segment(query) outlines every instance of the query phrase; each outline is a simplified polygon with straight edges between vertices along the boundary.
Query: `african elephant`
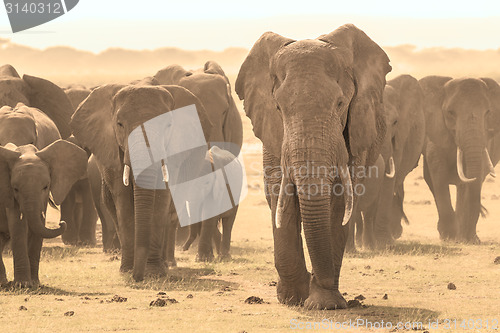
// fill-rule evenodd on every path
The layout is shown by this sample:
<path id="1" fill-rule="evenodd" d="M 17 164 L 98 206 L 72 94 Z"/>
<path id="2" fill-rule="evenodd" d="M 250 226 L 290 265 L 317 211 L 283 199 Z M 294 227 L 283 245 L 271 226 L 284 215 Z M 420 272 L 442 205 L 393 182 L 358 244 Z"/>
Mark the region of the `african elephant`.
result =
<path id="1" fill-rule="evenodd" d="M 8 106 L 3 106 L 0 110 L 2 120 L 0 128 L 3 135 L 12 124 L 25 124 L 36 128 L 36 136 L 26 140 L 32 140 L 32 144 L 25 145 L 18 147 L 14 144 L 1 142 L 5 146 L 0 148 L 0 210 L 0 256 L 5 244 L 5 239 L 11 238 L 14 261 L 14 282 L 26 286 L 39 283 L 38 270 L 43 238 L 53 238 L 62 234 L 67 226 L 61 221 L 59 229 L 49 229 L 45 227 L 45 215 L 51 191 L 55 204 L 61 204 L 73 184 L 85 174 L 86 164 L 86 154 L 82 149 L 64 140 L 59 140 L 59 133 L 54 123 L 43 113 L 36 109 L 27 107 L 20 103 L 13 109 Z M 0 280 L 2 284 L 7 282 L 5 268 L 0 257 Z M 34 144 L 44 148 L 40 151 Z M 25 131 L 28 137 L 32 131 Z"/>
<path id="2" fill-rule="evenodd" d="M 425 95 L 426 143 L 424 149 L 424 178 L 434 197 L 439 215 L 438 228 L 441 239 L 475 243 L 480 242 L 476 232 L 476 227 L 481 208 L 481 190 L 483 181 L 488 173 L 494 176 L 494 167 L 490 155 L 496 155 L 493 138 L 500 133 L 500 86 L 494 80 L 487 78 L 455 78 L 439 76 L 428 76 L 419 81 Z M 449 188 L 450 183 L 457 186 L 456 209 L 452 208 Z"/>
<path id="3" fill-rule="evenodd" d="M 153 130 L 155 137 L 140 141 L 131 141 L 130 136 L 142 135 L 146 121 L 161 116 L 171 120 L 175 117 L 173 111 L 194 104 L 205 141 L 209 141 L 212 126 L 200 101 L 187 89 L 177 86 L 144 86 L 104 85 L 93 90 L 89 96 L 78 108 L 72 117 L 71 124 L 75 136 L 81 144 L 94 154 L 100 173 L 112 199 L 105 202 L 117 222 L 122 255 L 120 271 L 133 271 L 133 278 L 137 281 L 143 280 L 146 274 L 162 275 L 166 273 L 165 259 L 163 255 L 164 235 L 168 235 L 171 223 L 167 215 L 171 201 L 170 192 L 162 180 L 176 179 L 177 175 L 169 170 L 179 170 L 158 160 L 135 174 L 129 187 L 131 160 L 137 154 L 146 154 L 154 142 L 165 142 L 165 149 L 178 145 L 178 133 L 193 131 L 188 127 L 175 126 L 172 121 L 161 123 L 148 123 L 148 126 L 160 126 Z M 129 149 L 134 149 L 134 154 L 130 153 Z"/>
<path id="4" fill-rule="evenodd" d="M 157 72 L 153 78 L 160 84 L 172 84 L 184 87 L 198 97 L 204 106 L 208 117 L 213 126 L 211 134 L 211 142 L 220 142 L 220 148 L 225 149 L 225 143 L 231 143 L 234 156 L 238 156 L 243 140 L 243 131 L 241 118 L 232 96 L 230 83 L 222 68 L 215 61 L 207 61 L 203 68 L 187 71 L 179 65 L 171 65 Z M 214 224 L 218 222 L 214 217 L 208 221 L 190 226 L 190 236 L 182 248 L 188 249 L 196 235 L 200 233 L 197 260 L 207 261 L 213 259 L 212 238 L 217 243 L 221 241 L 214 239 L 221 236 Z M 223 227 L 221 259 L 229 259 L 231 233 L 238 209 L 237 202 L 234 208 L 220 216 Z"/>
<path id="5" fill-rule="evenodd" d="M 303 304 L 306 308 L 331 309 L 344 308 L 348 305 L 339 290 L 339 277 L 348 230 L 347 223 L 352 213 L 358 181 L 358 172 L 373 164 L 378 157 L 386 130 L 383 106 L 383 92 L 386 82 L 385 76 L 391 69 L 388 58 L 384 51 L 363 32 L 353 25 L 348 24 L 316 39 L 296 41 L 271 32 L 264 33 L 253 47 L 241 67 L 235 86 L 239 98 L 244 100 L 245 112 L 252 122 L 254 133 L 263 142 L 263 161 L 266 198 L 272 211 L 275 265 L 279 275 L 277 294 L 280 302 L 288 304 Z M 301 233 L 302 224 L 312 266 L 311 275 L 306 268 Z"/>
<path id="6" fill-rule="evenodd" d="M 214 167 L 216 177 L 206 178 L 202 184 L 196 188 L 194 201 L 200 204 L 190 206 L 191 215 L 197 215 L 202 222 L 190 225 L 190 232 L 189 237 L 183 247 L 183 250 L 187 250 L 199 234 L 206 228 L 212 228 L 211 232 L 212 238 L 207 241 L 214 242 L 217 251 L 221 260 L 230 258 L 230 250 L 231 232 L 234 222 L 234 214 L 233 209 L 227 210 L 222 205 L 224 193 L 228 193 L 229 186 L 233 200 L 237 204 L 241 198 L 242 191 L 245 185 L 243 169 L 239 160 L 228 150 L 222 149 L 217 146 L 213 146 L 206 154 L 205 161 L 211 163 Z M 222 227 L 222 236 L 218 230 L 217 225 L 220 220 Z M 211 244 L 202 244 L 200 239 L 199 247 L 205 246 L 211 248 Z M 214 216 L 208 219 L 204 219 L 203 216 Z M 240 147 L 234 147 L 237 151 Z"/>
<path id="7" fill-rule="evenodd" d="M 394 242 L 402 233 L 401 219 L 408 221 L 403 211 L 404 189 L 404 179 L 417 166 L 423 148 L 425 137 L 425 121 L 423 107 L 423 93 L 417 80 L 409 75 L 401 75 L 387 82 L 384 91 L 384 105 L 386 126 L 387 130 L 381 152 L 384 162 L 385 171 L 383 180 L 378 189 L 376 209 L 370 212 L 364 211 L 363 246 L 372 249 L 376 246 L 383 247 Z M 362 205 L 366 197 L 362 196 L 359 201 Z M 367 196 L 366 200 L 370 201 L 371 197 Z M 377 190 L 370 189 L 371 193 Z"/>
<path id="8" fill-rule="evenodd" d="M 20 103 L 37 108 L 47 115 L 55 124 L 60 134 L 59 138 L 70 140 L 71 130 L 69 124 L 73 109 L 72 103 L 62 89 L 49 81 L 39 78 L 26 75 L 21 79 L 15 69 L 9 65 L 0 66 L 0 106 L 7 105 L 13 107 Z M 95 245 L 95 225 L 96 217 L 88 185 L 82 180 L 77 182 L 61 204 L 61 221 L 67 221 L 67 228 L 62 237 L 65 244 L 76 244 L 80 243 Z M 3 128 L 3 143 L 11 142 L 19 146 L 33 143 L 39 150 L 45 147 L 27 137 L 37 137 L 33 127 L 25 131 L 20 131 L 13 128 Z"/>
<path id="9" fill-rule="evenodd" d="M 87 245 L 96 246 L 96 231 L 97 215 L 92 196 L 89 179 L 86 177 L 76 182 L 68 194 L 66 199 L 61 206 L 61 220 L 65 221 L 67 225 L 67 229 L 62 236 L 62 239 L 65 244 L 78 245 Z M 66 95 L 71 102 L 74 111 L 82 101 L 90 94 L 90 90 L 82 87 L 74 87 L 65 90 Z M 81 146 L 74 137 L 70 136 L 67 140 L 79 146 Z M 87 151 L 87 154 L 90 158 L 90 152 Z"/>

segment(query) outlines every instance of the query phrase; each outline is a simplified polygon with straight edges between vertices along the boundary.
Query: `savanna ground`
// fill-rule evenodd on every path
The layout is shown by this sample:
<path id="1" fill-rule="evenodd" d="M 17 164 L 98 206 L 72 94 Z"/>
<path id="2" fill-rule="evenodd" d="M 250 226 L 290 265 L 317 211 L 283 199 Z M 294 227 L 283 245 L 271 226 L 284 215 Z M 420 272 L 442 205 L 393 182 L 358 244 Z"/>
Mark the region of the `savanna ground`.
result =
<path id="1" fill-rule="evenodd" d="M 362 294 L 366 306 L 333 311 L 307 311 L 299 307 L 288 307 L 277 303 L 275 284 L 278 278 L 273 261 L 273 246 L 270 213 L 264 197 L 261 171 L 262 159 L 259 141 L 253 136 L 249 120 L 243 116 L 245 133 L 244 155 L 249 189 L 247 198 L 241 203 L 233 233 L 232 262 L 195 263 L 196 246 L 183 253 L 179 247 L 176 252 L 178 267 L 171 269 L 167 277 L 135 283 L 129 274 L 119 273 L 119 256 L 103 253 L 101 248 L 76 248 L 63 245 L 60 238 L 45 241 L 40 270 L 41 288 L 37 290 L 0 290 L 0 332 L 89 332 L 112 331 L 147 332 L 179 331 L 184 332 L 243 332 L 290 331 L 301 323 L 322 322 L 335 328 L 335 323 L 362 320 L 374 324 L 391 322 L 394 327 L 400 322 L 415 327 L 416 331 L 442 332 L 459 330 L 464 320 L 472 328 L 482 322 L 482 332 L 495 330 L 484 328 L 488 321 L 489 327 L 500 319 L 500 265 L 493 262 L 500 254 L 500 182 L 488 177 L 483 188 L 483 204 L 489 209 L 489 217 L 479 219 L 478 234 L 482 241 L 482 245 L 466 245 L 440 241 L 436 227 L 437 213 L 430 193 L 422 177 L 421 165 L 407 178 L 405 208 L 411 224 L 404 227 L 403 237 L 390 249 L 380 252 L 361 252 L 346 255 L 341 274 L 341 290 L 349 301 Z M 166 296 L 176 299 L 179 303 L 169 303 L 163 307 L 149 306 L 152 301 Z M 9 279 L 13 280 L 12 255 L 7 253 L 4 257 Z M 52 210 L 48 216 L 49 225 L 55 227 L 59 212 Z M 263 298 L 264 304 L 248 304 L 244 301 L 251 296 Z M 347 331 L 370 331 L 364 325 Z M 456 290 L 448 289 L 448 283 L 454 283 Z M 115 295 L 126 298 L 126 302 L 122 302 Z M 414 331 L 408 326 L 403 331 Z M 429 320 L 435 324 L 430 329 Z"/>

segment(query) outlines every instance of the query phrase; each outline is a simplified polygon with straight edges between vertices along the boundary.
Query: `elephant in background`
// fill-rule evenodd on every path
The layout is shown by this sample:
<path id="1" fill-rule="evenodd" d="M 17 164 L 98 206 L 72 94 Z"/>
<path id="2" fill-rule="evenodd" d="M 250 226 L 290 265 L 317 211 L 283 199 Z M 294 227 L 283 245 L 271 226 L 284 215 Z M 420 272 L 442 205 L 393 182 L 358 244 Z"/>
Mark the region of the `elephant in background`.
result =
<path id="1" fill-rule="evenodd" d="M 76 144 L 75 140 L 70 137 L 71 131 L 69 123 L 74 109 L 70 100 L 62 89 L 49 81 L 28 75 L 24 75 L 22 79 L 14 68 L 9 65 L 5 65 L 0 68 L 0 106 L 5 105 L 13 107 L 20 103 L 37 108 L 47 115 L 55 124 L 59 132 L 58 138 L 67 139 Z M 64 244 L 77 244 L 96 245 L 95 230 L 96 214 L 94 209 L 88 184 L 83 180 L 77 182 L 61 204 L 61 221 L 67 222 L 67 228 L 62 237 Z M 11 128 L 6 127 L 2 129 L 2 143 L 12 142 L 18 146 L 29 144 L 33 144 L 39 149 L 46 147 L 32 140 L 37 136 L 34 127 L 21 131 L 15 126 Z"/>
<path id="2" fill-rule="evenodd" d="M 80 105 L 72 117 L 71 125 L 75 136 L 80 143 L 91 151 L 95 157 L 98 168 L 111 199 L 104 202 L 117 223 L 122 256 L 120 271 L 133 271 L 133 278 L 137 281 L 143 280 L 146 274 L 164 275 L 168 269 L 165 264 L 164 247 L 171 229 L 171 222 L 168 214 L 172 200 L 167 186 L 162 183 L 165 189 L 155 189 L 162 180 L 161 170 L 165 171 L 166 165 L 156 162 L 135 176 L 129 186 L 131 159 L 130 149 L 138 149 L 139 145 L 148 145 L 144 142 L 132 142 L 133 146 L 129 145 L 129 136 L 136 128 L 140 129 L 148 120 L 164 115 L 168 118 L 173 110 L 194 104 L 206 141 L 209 141 L 212 124 L 207 118 L 205 109 L 197 97 L 185 88 L 171 85 L 162 86 L 104 85 L 93 90 L 86 100 Z M 190 128 L 177 128 L 169 121 L 164 128 L 158 130 L 154 139 L 170 145 L 169 139 L 173 139 L 173 144 L 177 144 L 173 132 L 190 131 Z M 172 172 L 168 178 L 175 179 L 179 176 Z M 137 180 L 141 182 L 141 186 L 137 185 Z M 172 137 L 166 137 L 168 132 Z M 179 170 L 174 167 L 168 169 Z"/>
<path id="3" fill-rule="evenodd" d="M 205 108 L 208 118 L 213 125 L 211 133 L 211 143 L 221 142 L 221 149 L 227 149 L 227 143 L 232 144 L 232 154 L 238 156 L 242 145 L 243 137 L 243 130 L 241 118 L 231 93 L 231 87 L 228 79 L 220 65 L 213 61 L 207 61 L 203 68 L 188 71 L 178 65 L 171 65 L 157 72 L 151 80 L 155 80 L 160 84 L 172 84 L 184 87 L 198 97 Z M 214 219 L 190 226 L 190 235 L 182 249 L 188 249 L 198 234 L 200 234 L 198 249 L 197 260 L 209 261 L 214 259 L 212 244 L 212 238 L 215 244 L 222 242 L 221 252 L 219 253 L 220 259 L 229 259 L 231 233 L 237 213 L 238 207 L 237 203 L 231 210 L 221 215 L 218 219 Z M 218 222 L 219 219 L 223 228 L 222 237 L 216 226 Z"/>
<path id="4" fill-rule="evenodd" d="M 402 232 L 401 220 L 408 222 L 403 210 L 404 192 L 404 179 L 418 164 L 425 140 L 425 120 L 423 106 L 423 92 L 417 80 L 409 75 L 401 75 L 387 82 L 384 91 L 384 106 L 386 126 L 387 130 L 381 152 L 384 168 L 382 182 L 372 181 L 366 186 L 379 185 L 378 189 L 367 189 L 368 195 L 362 196 L 359 201 L 359 208 L 363 213 L 364 220 L 362 236 L 357 236 L 358 240 L 362 240 L 362 245 L 372 250 L 376 246 L 382 248 L 401 236 Z M 375 197 L 377 202 L 376 207 L 371 204 L 369 211 L 365 209 L 363 201 L 373 202 Z"/>
<path id="5" fill-rule="evenodd" d="M 230 258 L 230 251 L 231 233 L 234 221 L 234 214 L 233 209 L 227 210 L 223 206 L 224 197 L 229 187 L 235 205 L 241 199 L 242 191 L 245 185 L 243 169 L 239 160 L 228 150 L 224 150 L 214 145 L 207 153 L 205 158 L 205 162 L 210 162 L 213 167 L 216 177 L 206 177 L 202 186 L 196 188 L 194 201 L 201 204 L 196 207 L 190 206 L 191 214 L 198 216 L 212 216 L 217 212 L 223 211 L 223 213 L 207 219 L 199 218 L 203 222 L 190 225 L 190 230 L 189 237 L 183 247 L 183 250 L 187 250 L 196 238 L 201 233 L 203 228 L 214 228 L 211 232 L 214 237 L 208 240 L 213 242 L 221 260 Z M 217 227 L 219 220 L 222 226 L 222 236 L 218 231 Z M 211 244 L 202 244 L 200 240 L 199 247 L 211 247 Z M 197 207 L 198 211 L 193 212 Z"/>
<path id="6" fill-rule="evenodd" d="M 0 147 L 0 235 L 0 256 L 5 244 L 5 240 L 10 238 L 14 261 L 14 282 L 23 286 L 39 285 L 38 269 L 43 238 L 53 238 L 62 234 L 66 228 L 66 224 L 61 221 L 59 229 L 49 229 L 45 227 L 45 215 L 51 191 L 54 204 L 61 204 L 73 184 L 85 174 L 86 164 L 86 155 L 83 150 L 71 143 L 61 140 L 56 126 L 45 114 L 36 109 L 27 107 L 20 103 L 13 109 L 7 105 L 0 109 L 1 118 L 0 123 L 1 134 L 5 134 L 6 128 L 12 128 L 17 122 L 17 129 L 24 132 L 27 137 L 32 133 L 18 125 L 23 123 L 29 127 L 35 127 L 37 136 L 27 140 L 33 140 L 33 144 L 24 145 L 19 147 L 12 143 L 0 142 L 6 147 Z M 7 283 L 5 267 L 0 257 L 0 282 L 2 284 Z M 39 150 L 37 146 L 44 148 Z"/>
<path id="7" fill-rule="evenodd" d="M 92 194 L 88 177 L 85 177 L 74 184 L 65 201 L 61 206 L 61 220 L 65 221 L 67 225 L 67 229 L 62 236 L 62 239 L 65 244 L 76 245 L 85 245 L 96 246 L 96 234 L 97 212 L 94 205 Z M 90 94 L 90 90 L 83 87 L 75 87 L 64 90 L 71 103 L 74 111 L 83 100 Z M 80 145 L 74 136 L 70 136 L 67 140 L 79 146 Z M 90 153 L 87 149 L 87 154 L 90 159 Z"/>
<path id="8" fill-rule="evenodd" d="M 347 304 L 339 289 L 339 277 L 348 231 L 346 224 L 350 218 L 356 198 L 353 191 L 359 181 L 357 171 L 374 164 L 379 155 L 386 130 L 383 106 L 383 93 L 386 82 L 385 76 L 391 69 L 386 53 L 363 32 L 353 25 L 349 24 L 316 39 L 296 41 L 271 32 L 264 33 L 253 47 L 242 65 L 236 81 L 236 93 L 244 102 L 245 112 L 252 122 L 254 133 L 263 142 L 263 160 L 266 197 L 272 212 L 275 263 L 279 276 L 277 295 L 280 302 L 287 304 L 302 304 L 309 309 L 327 309 L 346 308 Z M 312 266 L 311 274 L 307 271 L 302 244 L 301 227 L 303 228 Z"/>
<path id="9" fill-rule="evenodd" d="M 424 92 L 425 100 L 424 106 L 426 122 L 426 143 L 424 149 L 424 178 L 434 196 L 439 216 L 437 228 L 441 239 L 458 241 L 476 244 L 480 242 L 476 232 L 476 227 L 481 209 L 481 190 L 483 181 L 489 172 L 494 177 L 494 164 L 490 156 L 495 156 L 495 164 L 498 160 L 498 135 L 500 131 L 500 85 L 490 78 L 454 78 L 439 76 L 427 76 L 419 81 Z M 455 211 L 452 206 L 449 189 L 450 184 L 456 185 L 457 191 Z"/>

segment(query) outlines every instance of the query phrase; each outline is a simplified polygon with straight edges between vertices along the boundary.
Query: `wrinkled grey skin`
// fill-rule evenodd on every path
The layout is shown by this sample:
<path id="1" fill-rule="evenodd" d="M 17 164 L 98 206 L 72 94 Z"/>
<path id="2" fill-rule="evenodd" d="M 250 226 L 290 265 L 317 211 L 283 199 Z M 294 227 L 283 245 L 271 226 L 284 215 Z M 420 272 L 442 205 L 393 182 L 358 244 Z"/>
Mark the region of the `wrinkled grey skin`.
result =
<path id="1" fill-rule="evenodd" d="M 500 130 L 500 88 L 497 82 L 488 78 L 463 78 L 455 79 L 439 76 L 428 76 L 419 81 L 425 95 L 426 143 L 424 150 L 424 178 L 434 196 L 439 216 L 438 229 L 441 239 L 458 241 L 476 244 L 480 242 L 476 232 L 476 226 L 481 210 L 481 190 L 484 179 L 490 171 L 485 152 L 487 148 L 494 166 L 498 161 L 498 134 Z M 463 175 L 472 181 L 468 182 L 465 178 L 460 178 L 458 171 L 457 149 L 463 152 L 462 164 Z M 449 188 L 451 184 L 456 185 L 457 189 L 456 209 L 452 208 Z"/>
<path id="2" fill-rule="evenodd" d="M 241 118 L 232 96 L 229 81 L 221 67 L 215 61 L 207 61 L 203 68 L 188 71 L 178 65 L 171 65 L 157 72 L 153 79 L 160 84 L 172 84 L 185 87 L 201 100 L 204 106 L 208 117 L 213 126 L 211 134 L 211 142 L 219 142 L 232 143 L 235 147 L 241 149 L 243 134 Z M 238 204 L 234 208 L 218 217 L 190 226 L 190 235 L 182 247 L 187 250 L 199 233 L 200 239 L 198 246 L 197 260 L 204 261 L 209 261 L 214 259 L 212 239 L 216 245 L 222 242 L 219 255 L 221 259 L 229 259 L 231 233 L 238 209 Z M 221 237 L 216 225 L 220 221 L 223 227 L 223 232 Z M 169 258 L 169 262 L 175 262 L 175 258 Z M 173 253 L 173 249 L 168 252 Z M 173 240 L 170 244 L 174 244 Z"/>
<path id="3" fill-rule="evenodd" d="M 39 286 L 39 264 L 43 238 L 53 238 L 62 234 L 67 226 L 61 221 L 59 229 L 50 229 L 45 226 L 45 217 L 50 191 L 56 204 L 61 204 L 74 182 L 85 174 L 86 153 L 75 145 L 63 140 L 58 140 L 39 151 L 34 145 L 27 145 L 19 147 L 10 143 L 4 147 L 0 146 L 0 199 L 2 203 L 0 207 L 0 285 L 7 284 L 6 270 L 1 256 L 5 243 L 10 238 L 14 262 L 14 284 L 24 287 Z M 42 113 L 38 111 L 40 115 L 36 119 L 46 118 L 47 132 L 52 128 L 58 136 L 56 126 Z M 45 139 L 40 137 L 40 141 Z"/>
<path id="4" fill-rule="evenodd" d="M 370 181 L 368 186 L 379 185 L 378 189 L 367 188 L 368 195 L 361 197 L 357 205 L 371 206 L 370 211 L 364 211 L 364 207 L 359 207 L 364 217 L 363 234 L 356 237 L 362 241 L 361 245 L 369 249 L 385 247 L 401 236 L 402 230 L 401 219 L 407 220 L 403 210 L 404 190 L 404 179 L 417 165 L 422 153 L 425 137 L 425 121 L 423 107 L 423 93 L 417 80 L 409 75 L 401 75 L 387 82 L 384 92 L 384 106 L 387 131 L 381 152 L 383 159 L 383 171 L 378 174 L 380 181 Z M 394 175 L 391 179 L 391 165 L 390 158 L 393 159 Z M 375 207 L 369 204 L 374 200 L 378 201 Z M 351 243 L 351 249 L 355 244 Z"/>
<path id="5" fill-rule="evenodd" d="M 153 185 L 144 188 L 137 185 L 132 173 L 129 178 L 130 185 L 126 186 L 123 181 L 124 166 L 131 166 L 128 145 L 128 137 L 131 132 L 146 121 L 168 112 L 195 103 L 206 139 L 209 140 L 211 124 L 206 117 L 205 110 L 197 98 L 186 89 L 178 86 L 140 86 L 106 85 L 94 89 L 87 99 L 81 103 L 72 118 L 71 125 L 77 140 L 94 154 L 98 168 L 106 188 L 103 192 L 111 195 L 104 203 L 117 223 L 122 255 L 120 271 L 133 271 L 133 278 L 137 281 L 143 280 L 146 275 L 165 275 L 168 268 L 165 264 L 164 250 L 169 237 L 171 221 L 168 214 L 170 209 L 171 199 L 169 190 L 155 190 Z M 148 168 L 141 175 L 146 183 L 157 184 L 159 175 L 155 168 Z"/>
<path id="6" fill-rule="evenodd" d="M 382 49 L 354 25 L 344 25 L 331 33 L 314 40 L 295 41 L 271 32 L 265 33 L 255 44 L 241 67 L 235 86 L 238 96 L 244 100 L 245 112 L 252 122 L 254 133 L 263 143 L 264 180 L 267 200 L 272 213 L 275 265 L 279 275 L 277 291 L 279 301 L 286 304 L 302 304 L 309 309 L 329 309 L 344 308 L 348 305 L 339 290 L 339 276 L 349 227 L 342 225 L 345 213 L 350 214 L 349 181 L 347 176 L 338 177 L 330 171 L 334 168 L 349 169 L 353 187 L 359 182 L 353 168 L 365 168 L 373 164 L 378 157 L 386 129 L 382 104 L 385 76 L 391 69 L 388 58 Z M 312 266 L 311 275 L 306 268 L 301 233 L 302 226 Z M 330 191 L 336 184 L 345 189 L 344 195 L 337 195 Z"/>

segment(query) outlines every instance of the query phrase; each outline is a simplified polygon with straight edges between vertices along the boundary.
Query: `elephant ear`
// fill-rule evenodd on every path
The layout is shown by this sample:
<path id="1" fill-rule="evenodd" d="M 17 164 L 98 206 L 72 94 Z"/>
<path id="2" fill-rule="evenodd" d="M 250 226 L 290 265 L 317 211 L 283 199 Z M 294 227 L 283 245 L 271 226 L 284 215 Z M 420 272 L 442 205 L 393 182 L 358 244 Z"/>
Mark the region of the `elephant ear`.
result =
<path id="1" fill-rule="evenodd" d="M 500 85 L 494 80 L 490 78 L 481 78 L 482 81 L 485 82 L 488 88 L 488 95 L 490 103 L 490 110 L 489 115 L 487 120 L 488 132 L 491 137 L 499 133 L 500 133 Z"/>
<path id="2" fill-rule="evenodd" d="M 276 157 L 281 159 L 281 149 L 283 138 L 283 129 L 282 118 L 277 111 L 277 107 L 272 95 L 273 83 L 270 74 L 270 66 L 271 60 L 280 48 L 296 41 L 272 32 L 265 32 L 253 46 L 241 67 L 236 81 L 235 88 L 237 94 L 240 100 L 244 100 L 244 107 L 246 114 L 251 120 L 254 133 L 262 142 L 266 149 Z"/>
<path id="3" fill-rule="evenodd" d="M 353 80 L 356 88 L 356 92 L 351 101 L 349 107 L 348 125 L 349 145 L 351 155 L 360 156 L 365 152 L 370 152 L 367 160 L 375 162 L 386 131 L 383 106 L 383 93 L 386 82 L 386 74 L 392 70 L 387 54 L 372 40 L 362 31 L 352 24 L 347 24 L 326 35 L 320 36 L 318 39 L 328 43 L 335 47 L 345 50 L 352 67 Z"/>
<path id="4" fill-rule="evenodd" d="M 186 71 L 182 66 L 176 65 L 171 65 L 162 69 L 155 74 L 154 77 L 161 85 L 177 85 L 181 78 L 190 75 L 190 72 Z"/>
<path id="5" fill-rule="evenodd" d="M 183 87 L 174 85 L 163 85 L 162 87 L 168 91 L 172 96 L 174 100 L 174 110 L 180 108 L 190 105 L 195 104 L 198 115 L 205 137 L 206 142 L 210 142 L 210 136 L 213 126 L 209 119 L 205 108 L 199 99 L 192 93 L 187 89 Z"/>
<path id="6" fill-rule="evenodd" d="M 88 148 L 104 166 L 114 169 L 121 169 L 121 164 L 119 154 L 119 148 L 117 143 L 113 126 L 113 98 L 118 91 L 122 89 L 125 85 L 104 85 L 93 90 L 90 94 L 79 106 L 72 117 L 71 122 L 71 126 L 74 135 L 80 144 L 84 147 Z"/>
<path id="7" fill-rule="evenodd" d="M 217 74 L 223 76 L 228 81 L 226 76 L 225 73 L 222 68 L 217 62 L 213 61 L 207 61 L 204 66 L 204 72 L 208 74 Z"/>
<path id="8" fill-rule="evenodd" d="M 75 182 L 85 176 L 87 168 L 87 155 L 85 151 L 77 146 L 65 140 L 58 140 L 35 154 L 49 165 L 51 180 L 51 190 L 54 201 L 57 205 L 60 205 L 68 193 Z"/>
<path id="9" fill-rule="evenodd" d="M 14 200 L 13 191 L 11 187 L 11 168 L 15 162 L 21 156 L 21 152 L 15 151 L 16 147 L 15 145 L 9 143 L 4 147 L 0 146 L 0 202 L 5 206 L 11 208 L 14 204 Z"/>
<path id="10" fill-rule="evenodd" d="M 442 107 L 444 102 L 445 94 L 444 85 L 453 78 L 449 77 L 439 76 L 428 76 L 419 80 L 419 83 L 422 89 L 424 97 L 423 106 L 424 110 L 426 131 L 427 138 L 435 144 L 439 146 L 445 147 L 453 143 L 454 140 L 445 123 Z"/>
<path id="11" fill-rule="evenodd" d="M 20 78 L 19 74 L 18 73 L 14 67 L 9 64 L 4 64 L 6 65 L 0 66 L 0 77 L 7 76 L 7 77 L 11 77 Z"/>
<path id="12" fill-rule="evenodd" d="M 39 109 L 49 116 L 56 125 L 60 133 L 62 138 L 68 138 L 71 134 L 71 129 L 69 124 L 73 111 L 73 107 L 70 100 L 61 88 L 47 80 L 32 76 L 24 75 L 23 80 L 28 86 L 28 97 L 30 105 Z"/>

